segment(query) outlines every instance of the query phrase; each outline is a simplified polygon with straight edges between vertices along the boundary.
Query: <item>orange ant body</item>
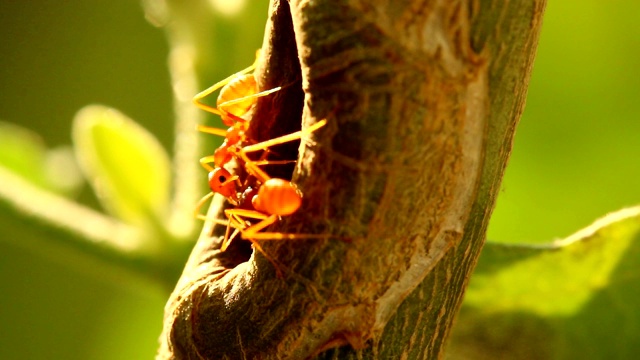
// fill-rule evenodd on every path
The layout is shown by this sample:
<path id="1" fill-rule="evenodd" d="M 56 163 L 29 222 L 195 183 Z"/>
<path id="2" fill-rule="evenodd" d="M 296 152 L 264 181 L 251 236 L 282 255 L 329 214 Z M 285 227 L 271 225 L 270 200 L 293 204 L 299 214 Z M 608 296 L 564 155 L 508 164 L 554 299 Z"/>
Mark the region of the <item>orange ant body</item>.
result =
<path id="1" fill-rule="evenodd" d="M 226 126 L 234 127 L 240 121 L 243 131 L 246 130 L 247 122 L 242 118 L 253 106 L 256 102 L 257 98 L 279 91 L 282 87 L 277 87 L 269 90 L 258 92 L 257 85 L 254 75 L 251 73 L 255 68 L 260 56 L 259 49 L 256 54 L 256 59 L 253 64 L 245 69 L 222 80 L 199 93 L 193 99 L 193 103 L 199 108 L 216 115 L 219 115 Z M 203 103 L 202 100 L 221 88 L 215 107 Z"/>

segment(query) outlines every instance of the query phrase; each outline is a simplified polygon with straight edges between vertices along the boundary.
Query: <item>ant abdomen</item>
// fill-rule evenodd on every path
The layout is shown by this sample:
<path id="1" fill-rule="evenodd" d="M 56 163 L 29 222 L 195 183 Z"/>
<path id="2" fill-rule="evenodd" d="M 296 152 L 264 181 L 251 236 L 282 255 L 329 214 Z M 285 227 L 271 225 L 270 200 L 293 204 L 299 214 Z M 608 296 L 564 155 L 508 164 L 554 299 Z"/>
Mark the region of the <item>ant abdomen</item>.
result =
<path id="1" fill-rule="evenodd" d="M 302 195 L 294 184 L 283 179 L 275 178 L 271 178 L 261 185 L 256 196 L 252 200 L 253 205 L 256 210 L 261 211 L 268 214 L 284 216 L 289 215 L 297 211 L 301 204 L 302 200 Z"/>
<path id="2" fill-rule="evenodd" d="M 255 98 L 247 97 L 257 93 L 257 86 L 255 78 L 252 74 L 243 74 L 245 75 L 240 75 L 233 79 L 224 87 L 222 89 L 217 100 L 217 106 L 234 115 L 240 117 L 247 113 L 255 103 Z M 228 104 L 224 104 L 233 100 L 241 99 L 246 98 L 244 101 Z"/>

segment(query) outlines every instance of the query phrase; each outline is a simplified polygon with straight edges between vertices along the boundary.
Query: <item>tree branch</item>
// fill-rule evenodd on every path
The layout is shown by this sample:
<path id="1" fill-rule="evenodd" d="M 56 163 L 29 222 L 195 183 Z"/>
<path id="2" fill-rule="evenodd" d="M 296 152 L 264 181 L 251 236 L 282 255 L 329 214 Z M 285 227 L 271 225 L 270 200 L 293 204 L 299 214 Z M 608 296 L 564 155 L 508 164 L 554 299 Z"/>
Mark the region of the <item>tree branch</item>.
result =
<path id="1" fill-rule="evenodd" d="M 239 246 L 220 255 L 217 238 L 209 238 L 209 230 L 202 236 L 166 309 L 163 342 L 158 358 L 213 359 L 221 358 L 300 359 L 318 356 L 322 358 L 434 358 L 440 355 L 465 287 L 484 240 L 485 231 L 511 147 L 515 127 L 522 110 L 545 1 L 517 1 L 501 7 L 488 1 L 290 1 L 293 32 L 287 31 L 288 3 L 274 0 L 264 48 L 266 62 L 257 74 L 263 89 L 295 81 L 297 60 L 301 62 L 302 88 L 304 92 L 303 125 L 327 118 L 328 125 L 302 144 L 294 179 L 305 196 L 301 210 L 276 225 L 281 232 L 326 233 L 329 239 L 263 242 L 263 249 L 281 264 L 286 279 L 276 279 L 272 265 L 259 254 L 248 259 Z M 300 88 L 293 84 L 272 99 L 262 99 L 251 124 L 258 140 L 291 131 L 299 124 Z M 288 149 L 277 153 L 290 156 Z"/>

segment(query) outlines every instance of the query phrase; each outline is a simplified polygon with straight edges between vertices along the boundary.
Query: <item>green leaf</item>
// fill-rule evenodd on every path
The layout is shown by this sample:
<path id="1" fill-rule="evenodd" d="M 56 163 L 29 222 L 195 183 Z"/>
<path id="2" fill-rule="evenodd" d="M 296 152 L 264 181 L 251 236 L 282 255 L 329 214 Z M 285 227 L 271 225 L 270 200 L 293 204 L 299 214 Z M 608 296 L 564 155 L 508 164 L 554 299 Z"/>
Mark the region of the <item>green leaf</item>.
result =
<path id="1" fill-rule="evenodd" d="M 76 155 L 83 171 L 89 180 L 104 207 L 115 216 L 129 223 L 149 225 L 160 227 L 165 223 L 169 205 L 170 181 L 170 162 L 167 154 L 154 136 L 117 110 L 96 105 L 86 107 L 79 111 L 74 120 L 73 131 L 73 138 Z"/>
<path id="2" fill-rule="evenodd" d="M 487 243 L 480 258 L 478 266 L 472 278 L 448 348 L 448 358 L 485 359 L 629 359 L 640 353 L 640 206 L 611 214 L 566 239 L 544 246 L 533 246 Z"/>
<path id="3" fill-rule="evenodd" d="M 46 183 L 43 178 L 42 164 L 44 160 L 44 154 L 46 150 L 41 138 L 37 135 L 29 130 L 13 124 L 4 122 L 0 122 L 0 164 L 6 168 L 35 184 L 42 186 Z"/>
<path id="4" fill-rule="evenodd" d="M 83 182 L 72 154 L 67 148 L 60 148 L 48 151 L 41 137 L 28 129 L 6 122 L 0 122 L 0 165 L 11 172 L 34 185 L 50 191 L 67 195 L 77 191 Z"/>

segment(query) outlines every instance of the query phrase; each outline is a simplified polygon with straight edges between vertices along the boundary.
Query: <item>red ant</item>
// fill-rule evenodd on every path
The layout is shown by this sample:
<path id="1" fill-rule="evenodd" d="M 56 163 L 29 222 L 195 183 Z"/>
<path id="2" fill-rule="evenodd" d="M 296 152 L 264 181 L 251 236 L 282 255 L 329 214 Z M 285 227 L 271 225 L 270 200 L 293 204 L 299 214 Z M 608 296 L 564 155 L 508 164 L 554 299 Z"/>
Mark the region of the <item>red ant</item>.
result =
<path id="1" fill-rule="evenodd" d="M 246 171 L 260 183 L 257 194 L 250 199 L 254 210 L 238 208 L 225 210 L 226 217 L 247 218 L 258 219 L 260 222 L 247 228 L 240 229 L 243 238 L 250 240 L 264 240 L 310 238 L 326 237 L 317 235 L 303 234 L 290 234 L 267 232 L 258 232 L 276 221 L 279 216 L 285 216 L 293 214 L 300 207 L 302 200 L 302 194 L 292 182 L 282 179 L 270 177 L 266 172 L 259 168 L 259 163 L 249 159 L 247 153 L 268 149 L 272 146 L 299 139 L 306 135 L 310 134 L 322 127 L 326 124 L 326 120 L 322 120 L 303 130 L 259 143 L 241 148 L 238 155 L 244 163 Z M 215 178 L 211 189 L 218 185 Z M 226 183 L 235 186 L 234 181 Z M 262 163 L 269 164 L 274 162 L 264 161 Z"/>
<path id="2" fill-rule="evenodd" d="M 252 65 L 222 80 L 196 95 L 193 99 L 194 104 L 201 109 L 221 117 L 224 124 L 230 127 L 226 130 L 207 126 L 199 125 L 198 130 L 202 132 L 225 137 L 224 143 L 211 155 L 200 159 L 200 163 L 209 171 L 214 170 L 208 163 L 213 163 L 220 168 L 233 159 L 239 145 L 247 141 L 245 133 L 248 127 L 248 121 L 241 117 L 249 112 L 259 98 L 281 90 L 281 86 L 266 91 L 258 92 L 255 77 L 250 72 L 254 70 L 259 59 L 260 49 L 256 53 L 256 59 Z M 221 88 L 215 107 L 204 104 L 202 100 L 214 92 Z"/>
<path id="3" fill-rule="evenodd" d="M 220 81 L 194 96 L 193 103 L 199 108 L 216 115 L 219 115 L 226 126 L 235 127 L 239 120 L 243 126 L 241 130 L 246 130 L 246 121 L 240 117 L 244 116 L 251 109 L 256 102 L 257 98 L 279 91 L 282 87 L 277 87 L 269 90 L 258 92 L 256 80 L 252 72 L 255 68 L 260 56 L 260 49 L 256 53 L 256 59 L 252 65 Z M 203 103 L 202 100 L 222 87 L 216 102 L 216 108 Z M 226 136 L 226 134 L 220 134 L 219 129 L 213 128 L 214 134 L 219 135 Z M 202 127 L 200 131 L 209 132 L 207 127 Z"/>
<path id="4" fill-rule="evenodd" d="M 297 140 L 317 130 L 326 124 L 326 120 L 322 120 L 303 130 L 255 144 L 237 148 L 234 153 L 244 164 L 247 173 L 258 181 L 259 185 L 257 192 L 250 200 L 251 206 L 243 202 L 244 208 L 228 209 L 224 212 L 234 227 L 241 232 L 243 238 L 251 240 L 284 239 L 309 238 L 309 234 L 258 233 L 263 229 L 276 221 L 278 217 L 292 214 L 301 206 L 302 195 L 294 184 L 284 179 L 272 178 L 258 166 L 269 164 L 279 164 L 290 161 L 276 161 L 262 160 L 254 161 L 248 158 L 248 153 L 266 150 L 270 147 L 287 142 Z M 241 205 L 238 194 L 241 194 L 247 190 L 240 181 L 238 175 L 233 175 L 226 169 L 219 167 L 209 171 L 209 185 L 212 191 L 201 199 L 196 208 L 196 214 L 204 203 L 216 193 L 222 195 L 235 205 Z M 239 219 L 244 218 L 263 220 L 257 224 L 248 227 L 238 225 L 244 223 Z M 204 215 L 195 215 L 200 219 L 204 219 Z"/>

